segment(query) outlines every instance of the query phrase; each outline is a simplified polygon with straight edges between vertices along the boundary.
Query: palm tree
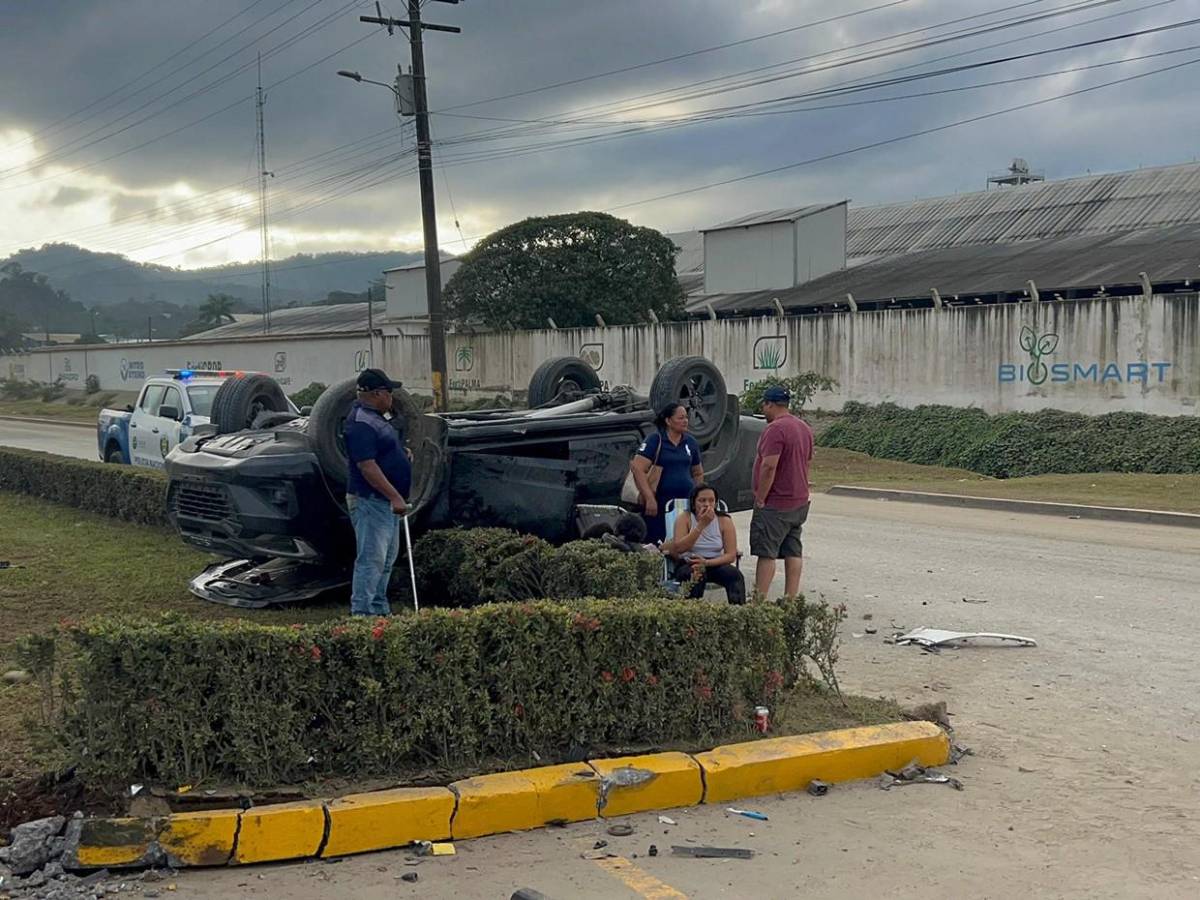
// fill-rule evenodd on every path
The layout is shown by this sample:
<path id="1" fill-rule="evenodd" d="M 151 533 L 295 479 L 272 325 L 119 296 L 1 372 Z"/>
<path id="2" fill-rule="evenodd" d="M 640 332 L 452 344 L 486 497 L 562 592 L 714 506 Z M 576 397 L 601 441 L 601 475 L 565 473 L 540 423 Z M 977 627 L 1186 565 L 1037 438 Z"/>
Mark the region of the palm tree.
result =
<path id="1" fill-rule="evenodd" d="M 209 294 L 199 310 L 198 317 L 199 321 L 209 326 L 214 327 L 221 325 L 226 319 L 230 322 L 236 321 L 233 311 L 237 299 L 227 294 L 221 293 L 219 294 Z"/>

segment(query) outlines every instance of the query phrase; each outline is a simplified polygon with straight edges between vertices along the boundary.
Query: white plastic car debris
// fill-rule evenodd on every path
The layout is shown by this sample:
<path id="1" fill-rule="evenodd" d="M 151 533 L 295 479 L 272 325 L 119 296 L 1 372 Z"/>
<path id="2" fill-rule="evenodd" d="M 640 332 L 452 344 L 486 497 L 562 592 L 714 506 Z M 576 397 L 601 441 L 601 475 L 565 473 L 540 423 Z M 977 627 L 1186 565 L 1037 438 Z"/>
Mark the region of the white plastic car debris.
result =
<path id="1" fill-rule="evenodd" d="M 1020 646 L 1037 647 L 1037 642 L 1030 638 L 1008 634 L 982 632 L 966 633 L 926 627 L 922 626 L 911 630 L 905 634 L 896 636 L 893 642 L 898 645 L 914 644 L 924 647 L 954 647 L 979 641 L 996 641 L 1002 643 L 1014 643 Z"/>

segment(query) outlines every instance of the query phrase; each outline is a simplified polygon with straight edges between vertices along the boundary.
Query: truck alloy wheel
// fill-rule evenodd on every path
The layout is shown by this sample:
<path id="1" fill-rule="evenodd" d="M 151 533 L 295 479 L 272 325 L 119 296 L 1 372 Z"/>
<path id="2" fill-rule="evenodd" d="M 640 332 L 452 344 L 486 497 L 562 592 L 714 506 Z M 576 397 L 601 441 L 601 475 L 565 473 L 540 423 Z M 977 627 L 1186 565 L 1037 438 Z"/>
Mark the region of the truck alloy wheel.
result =
<path id="1" fill-rule="evenodd" d="M 656 414 L 672 402 L 679 402 L 687 409 L 690 422 L 690 433 L 702 444 L 716 437 L 722 427 L 727 405 L 727 390 L 722 374 L 712 362 L 700 356 L 673 358 L 663 365 L 656 374 L 650 389 L 650 406 Z"/>

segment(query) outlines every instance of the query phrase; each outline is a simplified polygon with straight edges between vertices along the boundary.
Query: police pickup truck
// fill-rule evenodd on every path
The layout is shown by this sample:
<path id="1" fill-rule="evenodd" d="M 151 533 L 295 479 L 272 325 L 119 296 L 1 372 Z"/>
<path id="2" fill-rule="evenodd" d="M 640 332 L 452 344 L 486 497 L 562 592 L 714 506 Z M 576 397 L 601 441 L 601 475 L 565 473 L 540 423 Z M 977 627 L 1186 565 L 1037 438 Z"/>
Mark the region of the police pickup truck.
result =
<path id="1" fill-rule="evenodd" d="M 242 372 L 205 370 L 169 369 L 164 375 L 148 378 L 136 402 L 122 410 L 104 409 L 99 413 L 97 431 L 99 456 L 104 462 L 163 468 L 166 456 L 180 443 L 194 433 L 197 427 L 209 423 L 214 399 L 219 388 L 228 378 L 243 376 Z"/>

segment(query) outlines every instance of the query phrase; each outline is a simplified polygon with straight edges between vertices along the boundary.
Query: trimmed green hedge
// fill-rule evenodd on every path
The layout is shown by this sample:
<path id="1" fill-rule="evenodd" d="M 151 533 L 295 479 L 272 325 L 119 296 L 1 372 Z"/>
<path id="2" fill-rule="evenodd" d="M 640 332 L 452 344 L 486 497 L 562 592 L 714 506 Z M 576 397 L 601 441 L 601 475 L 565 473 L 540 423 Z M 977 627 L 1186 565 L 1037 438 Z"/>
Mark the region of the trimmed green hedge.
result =
<path id="1" fill-rule="evenodd" d="M 663 575 L 662 557 L 656 554 L 622 552 L 597 541 L 575 541 L 558 548 L 536 537 L 501 528 L 445 529 L 423 535 L 414 548 L 414 557 L 421 597 L 430 597 L 435 605 L 467 607 L 489 602 L 551 598 L 561 600 L 594 596 L 616 598 L 651 593 L 659 587 Z"/>
<path id="2" fill-rule="evenodd" d="M 1027 413 L 1008 413 L 991 416 L 979 409 L 923 405 L 910 410 L 890 404 L 875 406 L 847 402 L 840 418 L 823 431 L 818 443 L 912 463 L 957 467 L 1000 478 L 1053 473 L 1122 472 L 1163 473 L 1200 473 L 1200 416 L 1167 417 L 1125 412 L 1094 416 L 1050 410 Z"/>
<path id="3" fill-rule="evenodd" d="M 800 675 L 808 616 L 820 613 L 799 600 L 735 607 L 689 601 L 625 600 L 485 605 L 468 610 L 425 610 L 418 616 L 279 627 L 234 620 L 103 620 L 67 627 L 57 642 L 46 636 L 26 644 L 25 661 L 38 671 L 42 684 L 69 688 L 52 706 L 69 755 L 86 777 L 126 784 L 132 779 L 183 785 L 213 779 L 265 785 L 323 775 L 385 775 L 405 766 L 447 766 L 537 752 L 545 759 L 581 758 L 598 749 L 751 733 L 755 705 L 770 702 Z"/>
<path id="4" fill-rule="evenodd" d="M 167 478 L 157 470 L 74 459 L 41 452 L 0 447 L 0 489 L 23 493 L 54 502 L 135 523 L 156 526 L 167 526 L 166 503 Z"/>

